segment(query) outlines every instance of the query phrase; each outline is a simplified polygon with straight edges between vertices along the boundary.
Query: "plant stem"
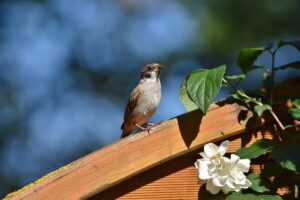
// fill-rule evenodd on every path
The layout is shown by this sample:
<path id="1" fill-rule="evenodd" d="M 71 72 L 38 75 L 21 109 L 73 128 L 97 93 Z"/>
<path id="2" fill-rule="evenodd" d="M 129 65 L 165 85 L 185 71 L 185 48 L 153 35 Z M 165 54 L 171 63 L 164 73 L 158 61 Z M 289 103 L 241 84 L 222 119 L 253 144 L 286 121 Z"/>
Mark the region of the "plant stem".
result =
<path id="1" fill-rule="evenodd" d="M 276 50 L 272 52 L 270 50 L 269 52 L 271 55 L 271 60 L 272 58 L 271 63 L 271 83 L 272 85 L 270 93 L 270 104 L 272 108 L 273 106 L 273 101 L 274 85 L 274 80 L 276 71 L 275 64 L 275 57 L 276 51 L 279 49 L 276 49 Z M 269 111 L 274 119 L 281 130 L 283 132 L 285 132 L 285 128 L 273 110 L 272 109 L 270 110 Z"/>
<path id="2" fill-rule="evenodd" d="M 258 101 L 254 98 L 249 97 L 243 90 L 238 89 L 236 92 L 241 96 L 247 99 L 252 101 L 253 102 L 258 105 L 264 105 L 262 103 Z"/>
<path id="3" fill-rule="evenodd" d="M 281 131 L 285 131 L 285 128 L 275 113 L 272 109 L 270 110 L 269 111 L 274 119 L 281 130 Z"/>

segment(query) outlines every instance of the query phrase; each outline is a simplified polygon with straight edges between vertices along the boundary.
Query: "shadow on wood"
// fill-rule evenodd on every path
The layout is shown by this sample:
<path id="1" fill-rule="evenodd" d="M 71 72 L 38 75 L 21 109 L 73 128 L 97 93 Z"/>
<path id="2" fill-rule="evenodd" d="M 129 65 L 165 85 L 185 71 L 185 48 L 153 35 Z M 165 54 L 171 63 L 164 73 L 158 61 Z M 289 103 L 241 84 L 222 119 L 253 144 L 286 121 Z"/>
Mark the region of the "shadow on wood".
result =
<path id="1" fill-rule="evenodd" d="M 206 185 L 202 185 L 199 190 L 198 195 L 198 200 L 222 200 L 226 199 L 226 195 L 224 195 L 221 191 L 219 194 L 215 195 L 209 193 L 206 189 Z"/>
<path id="2" fill-rule="evenodd" d="M 179 171 L 182 171 L 190 166 L 193 166 L 194 161 L 199 158 L 198 154 L 199 150 L 196 150 L 180 157 L 169 161 L 137 175 L 133 177 L 94 196 L 88 199 L 91 200 L 98 200 L 103 199 L 108 200 L 119 199 L 140 199 L 145 198 L 139 193 L 134 193 L 138 188 L 145 187 L 144 191 L 151 190 L 160 193 L 164 191 L 163 183 L 159 184 L 150 184 L 160 179 L 161 180 L 166 177 Z M 196 173 L 193 180 L 193 181 L 186 182 L 182 182 L 181 176 L 171 177 L 164 181 L 170 181 L 164 185 L 169 184 L 169 188 L 171 186 L 173 181 L 173 187 L 177 185 L 178 189 L 191 189 L 198 190 L 200 184 L 197 186 L 198 179 Z M 193 193 L 190 193 L 191 197 L 195 197 Z M 168 198 L 171 198 L 170 193 L 168 193 Z M 131 195 L 125 195 L 132 192 L 133 192 Z M 155 195 L 153 193 L 153 198 Z"/>
<path id="3" fill-rule="evenodd" d="M 177 120 L 178 120 L 178 124 L 182 138 L 185 143 L 187 148 L 189 148 L 192 142 L 194 141 L 198 134 L 199 132 L 201 135 L 200 125 L 202 121 L 202 119 L 204 115 L 199 109 L 192 111 L 188 114 L 190 115 L 183 115 L 178 117 Z"/>
<path id="4" fill-rule="evenodd" d="M 190 112 L 178 117 L 164 122 L 157 126 L 154 131 L 149 136 L 147 132 L 142 132 L 132 135 L 102 149 L 92 153 L 49 175 L 40 179 L 35 183 L 6 197 L 9 199 L 45 199 L 49 200 L 72 199 L 84 199 L 89 198 L 114 186 L 132 178 L 136 175 L 174 159 L 202 147 L 205 143 L 219 141 L 231 137 L 245 131 L 245 126 L 238 121 L 238 115 L 245 107 L 235 104 L 230 104 L 220 107 L 216 106 L 208 112 L 205 116 L 201 115 L 199 111 Z M 247 114 L 251 115 L 251 111 Z"/>

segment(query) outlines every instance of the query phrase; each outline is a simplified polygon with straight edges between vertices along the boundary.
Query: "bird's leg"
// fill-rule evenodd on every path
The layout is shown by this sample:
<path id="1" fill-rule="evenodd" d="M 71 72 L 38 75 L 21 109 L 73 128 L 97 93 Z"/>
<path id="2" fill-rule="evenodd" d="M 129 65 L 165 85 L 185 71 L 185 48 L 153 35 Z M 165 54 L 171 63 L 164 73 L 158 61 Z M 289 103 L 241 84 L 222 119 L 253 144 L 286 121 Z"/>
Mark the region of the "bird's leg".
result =
<path id="1" fill-rule="evenodd" d="M 151 131 L 147 128 L 143 128 L 145 127 L 138 125 L 140 124 L 136 124 L 136 127 L 140 129 L 140 130 L 147 131 L 147 132 L 150 136 L 150 132 L 148 131 Z"/>
<path id="2" fill-rule="evenodd" d="M 135 124 L 136 127 L 144 131 L 147 129 L 143 127 L 138 124 Z"/>
<path id="3" fill-rule="evenodd" d="M 146 127 L 151 129 L 152 128 L 157 125 L 161 124 L 163 122 L 161 121 L 157 123 L 148 123 L 150 122 L 146 123 Z"/>
<path id="4" fill-rule="evenodd" d="M 143 128 L 145 127 L 138 125 L 140 124 L 136 124 L 136 127 L 144 131 L 148 131 L 147 132 L 150 136 L 150 128 L 149 127 Z"/>

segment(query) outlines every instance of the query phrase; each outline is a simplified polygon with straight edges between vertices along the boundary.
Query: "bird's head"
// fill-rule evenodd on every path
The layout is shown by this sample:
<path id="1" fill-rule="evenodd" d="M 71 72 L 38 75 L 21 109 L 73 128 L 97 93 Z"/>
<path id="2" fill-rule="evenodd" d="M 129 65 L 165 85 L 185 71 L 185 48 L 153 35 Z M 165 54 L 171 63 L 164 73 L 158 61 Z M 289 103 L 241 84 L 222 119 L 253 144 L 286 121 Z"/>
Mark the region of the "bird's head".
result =
<path id="1" fill-rule="evenodd" d="M 156 82 L 159 78 L 161 71 L 164 66 L 160 64 L 156 63 L 153 63 L 145 65 L 143 69 L 142 68 L 141 77 L 143 79 L 149 79 L 156 80 Z"/>

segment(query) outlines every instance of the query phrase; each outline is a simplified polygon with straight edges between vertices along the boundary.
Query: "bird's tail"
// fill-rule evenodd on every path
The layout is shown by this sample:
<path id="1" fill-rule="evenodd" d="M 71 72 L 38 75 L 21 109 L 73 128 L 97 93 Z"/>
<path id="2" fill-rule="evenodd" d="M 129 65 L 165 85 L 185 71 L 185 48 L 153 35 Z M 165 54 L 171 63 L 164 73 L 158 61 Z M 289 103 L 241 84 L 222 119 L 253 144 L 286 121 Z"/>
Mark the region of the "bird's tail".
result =
<path id="1" fill-rule="evenodd" d="M 129 132 L 125 130 L 123 130 L 123 131 L 120 138 L 121 139 L 129 135 L 130 135 L 131 132 Z"/>
<path id="2" fill-rule="evenodd" d="M 125 131 L 123 131 L 120 138 L 121 139 L 127 136 L 128 134 L 125 133 Z"/>
<path id="3" fill-rule="evenodd" d="M 131 133 L 127 133 L 129 132 L 125 129 L 124 125 L 124 121 L 121 127 L 121 130 L 123 130 L 120 138 L 121 139 L 129 135 Z"/>

